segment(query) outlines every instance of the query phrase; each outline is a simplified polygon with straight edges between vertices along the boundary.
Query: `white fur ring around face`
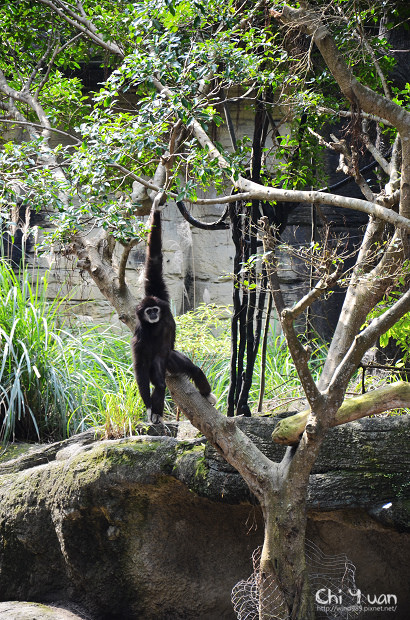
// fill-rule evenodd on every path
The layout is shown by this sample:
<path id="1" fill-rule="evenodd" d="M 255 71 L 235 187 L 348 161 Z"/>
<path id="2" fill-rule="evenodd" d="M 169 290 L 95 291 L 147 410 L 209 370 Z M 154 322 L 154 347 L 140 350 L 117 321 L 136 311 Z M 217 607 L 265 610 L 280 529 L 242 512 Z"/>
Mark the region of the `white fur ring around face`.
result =
<path id="1" fill-rule="evenodd" d="M 215 406 L 217 402 L 217 398 L 212 392 L 205 398 L 214 406 Z"/>

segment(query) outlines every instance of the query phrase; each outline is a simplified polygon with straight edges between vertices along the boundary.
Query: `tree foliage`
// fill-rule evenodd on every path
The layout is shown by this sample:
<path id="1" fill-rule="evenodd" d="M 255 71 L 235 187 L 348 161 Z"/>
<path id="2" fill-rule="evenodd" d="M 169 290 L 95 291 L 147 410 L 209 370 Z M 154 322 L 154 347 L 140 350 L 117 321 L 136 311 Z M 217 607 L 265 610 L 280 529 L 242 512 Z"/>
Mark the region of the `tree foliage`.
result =
<path id="1" fill-rule="evenodd" d="M 39 2 L 8 3 L 1 11 L 3 44 L 0 60 L 4 120 L 31 121 L 43 126 L 44 130 L 21 124 L 24 142 L 10 144 L 2 152 L 2 204 L 7 207 L 17 200 L 42 209 L 47 202 L 62 242 L 89 225 L 89 214 L 123 244 L 138 236 L 140 230 L 132 216 L 137 206 L 131 183 L 139 177 L 152 178 L 163 157 L 167 159 L 166 181 L 161 184 L 172 198 L 197 200 L 199 188 L 214 187 L 222 193 L 231 180 L 245 174 L 251 165 L 251 142 L 246 136 L 231 149 L 215 144 L 222 157 L 217 157 L 209 143 L 198 144 L 197 123 L 206 133 L 225 122 L 223 105 L 238 97 L 253 107 L 260 98 L 270 114 L 281 108 L 288 133 L 273 135 L 269 146 L 265 146 L 260 177 L 262 184 L 285 189 L 317 188 L 318 178 L 310 163 L 327 147 L 312 134 L 345 110 L 328 67 L 306 38 L 291 28 L 283 35 L 264 3 L 174 1 L 127 3 L 83 2 L 77 10 L 65 2 Z M 381 16 L 391 9 L 386 32 L 403 19 L 403 7 L 394 3 L 383 3 L 378 7 L 338 2 L 327 8 L 337 44 L 345 47 L 350 66 L 370 88 L 379 89 L 380 79 L 393 63 L 387 39 L 380 36 L 378 26 Z M 91 97 L 80 80 L 81 69 L 96 57 L 109 77 Z M 388 86 L 397 105 L 407 104 L 409 89 Z M 61 135 L 50 130 L 70 131 L 74 137 L 69 146 L 55 146 Z M 395 133 L 388 126 L 383 128 L 385 139 L 393 143 Z M 52 161 L 60 165 L 58 175 Z"/>

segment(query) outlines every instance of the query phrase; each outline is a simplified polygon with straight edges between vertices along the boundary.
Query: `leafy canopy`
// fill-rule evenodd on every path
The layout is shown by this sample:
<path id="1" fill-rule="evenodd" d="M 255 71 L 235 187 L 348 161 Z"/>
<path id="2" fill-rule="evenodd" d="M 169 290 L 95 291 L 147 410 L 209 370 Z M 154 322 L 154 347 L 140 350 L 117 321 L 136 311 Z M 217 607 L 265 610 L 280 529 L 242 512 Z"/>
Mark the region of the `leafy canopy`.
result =
<path id="1" fill-rule="evenodd" d="M 246 173 L 251 165 L 252 143 L 249 135 L 240 136 L 234 146 L 216 143 L 229 165 L 225 170 L 189 132 L 193 122 L 199 122 L 209 135 L 226 121 L 223 100 L 232 107 L 240 100 L 243 106 L 255 107 L 261 98 L 271 116 L 277 118 L 280 133 L 271 132 L 264 149 L 260 179 L 267 184 L 291 189 L 314 186 L 321 181 L 312 163 L 319 158 L 322 147 L 307 129 L 320 130 L 344 106 L 327 67 L 307 39 L 291 30 L 283 33 L 262 3 L 227 0 L 148 0 L 133 3 L 88 0 L 82 3 L 84 23 L 92 23 L 91 33 L 98 33 L 98 41 L 74 25 L 75 4 L 57 2 L 53 10 L 41 1 L 23 0 L 17 3 L 6 3 L 0 10 L 1 29 L 0 68 L 9 87 L 17 92 L 29 94 L 41 109 L 15 97 L 11 116 L 51 127 L 74 135 L 73 140 L 53 131 L 45 136 L 38 127 L 34 135 L 23 125 L 3 124 L 3 146 L 0 153 L 0 207 L 3 220 L 9 219 L 9 206 L 20 201 L 50 212 L 57 227 L 53 238 L 64 242 L 93 222 L 109 231 L 124 245 L 144 234 L 144 228 L 135 216 L 141 201 L 131 189 L 136 177 L 151 178 L 162 158 L 174 155 L 168 162 L 166 189 L 179 199 L 197 200 L 199 190 L 225 191 L 228 179 Z M 383 10 L 391 16 L 387 31 L 402 20 L 407 8 L 399 2 L 368 3 L 339 0 L 333 3 L 314 2 L 328 14 L 337 43 L 342 47 L 359 80 L 380 91 L 380 79 L 370 56 L 357 37 L 358 27 L 374 49 L 382 69 L 388 71 L 393 62 L 386 39 L 380 36 L 378 25 Z M 102 80 L 91 94 L 86 86 L 90 67 L 101 67 Z M 396 101 L 404 106 L 409 100 L 409 86 L 393 92 Z M 174 153 L 173 132 L 183 124 L 185 128 Z M 10 107 L 0 112 L 1 116 L 10 121 Z M 166 87 L 166 92 L 158 90 L 156 80 Z M 55 162 L 63 173 L 56 174 Z"/>

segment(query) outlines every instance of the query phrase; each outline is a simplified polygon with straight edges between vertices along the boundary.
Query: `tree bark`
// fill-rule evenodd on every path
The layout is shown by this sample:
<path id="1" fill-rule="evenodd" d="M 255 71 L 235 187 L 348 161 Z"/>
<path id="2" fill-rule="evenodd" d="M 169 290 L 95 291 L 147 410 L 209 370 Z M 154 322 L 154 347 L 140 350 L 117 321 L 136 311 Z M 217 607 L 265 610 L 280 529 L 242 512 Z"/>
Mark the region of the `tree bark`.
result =
<path id="1" fill-rule="evenodd" d="M 87 272 L 100 290 L 116 311 L 120 320 L 129 328 L 131 332 L 135 331 L 137 321 L 135 311 L 137 304 L 137 300 L 132 294 L 125 282 L 124 276 L 120 277 L 109 262 L 104 261 L 98 247 L 98 241 L 93 241 L 78 237 L 71 246 L 71 250 L 78 258 L 77 266 Z"/>
<path id="2" fill-rule="evenodd" d="M 262 552 L 259 577 L 260 617 L 266 620 L 276 613 L 278 603 L 290 618 L 300 620 L 314 620 L 313 602 L 309 589 L 305 557 L 306 500 L 309 476 L 325 434 L 325 428 L 311 436 L 305 433 L 297 448 L 289 448 L 280 463 L 274 463 L 263 454 L 248 437 L 238 429 L 234 419 L 223 416 L 200 395 L 186 377 L 167 375 L 167 384 L 172 396 L 193 425 L 200 430 L 215 448 L 243 477 L 252 493 L 258 498 L 264 514 L 265 524 L 265 538 Z"/>
<path id="3" fill-rule="evenodd" d="M 410 384 L 404 381 L 400 381 L 376 389 L 359 396 L 353 397 L 345 400 L 337 412 L 334 420 L 331 424 L 332 427 L 344 424 L 348 422 L 360 419 L 366 416 L 379 414 L 393 409 L 410 407 Z M 272 437 L 275 442 L 286 445 L 297 445 L 304 430 L 309 416 L 310 410 L 306 410 L 280 421 L 273 432 Z"/>

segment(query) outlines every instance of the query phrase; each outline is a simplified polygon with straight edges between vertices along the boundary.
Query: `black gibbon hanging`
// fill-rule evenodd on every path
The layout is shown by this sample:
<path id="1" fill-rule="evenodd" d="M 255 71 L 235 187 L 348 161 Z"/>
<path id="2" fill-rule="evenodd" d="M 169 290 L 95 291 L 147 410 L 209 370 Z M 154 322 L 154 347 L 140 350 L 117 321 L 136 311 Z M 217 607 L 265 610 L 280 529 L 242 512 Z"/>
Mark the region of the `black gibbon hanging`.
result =
<path id="1" fill-rule="evenodd" d="M 137 326 L 131 343 L 135 376 L 141 396 L 147 410 L 148 420 L 154 424 L 162 423 L 164 406 L 165 390 L 165 375 L 167 371 L 173 374 L 184 374 L 193 380 L 200 393 L 212 404 L 216 404 L 216 398 L 203 371 L 184 355 L 174 349 L 176 328 L 169 304 L 169 294 L 163 276 L 163 265 L 161 234 L 161 214 L 159 210 L 154 210 L 148 241 L 145 265 L 145 282 L 144 287 L 145 297 L 136 308 L 137 320 Z M 151 394 L 150 383 L 155 387 Z"/>

